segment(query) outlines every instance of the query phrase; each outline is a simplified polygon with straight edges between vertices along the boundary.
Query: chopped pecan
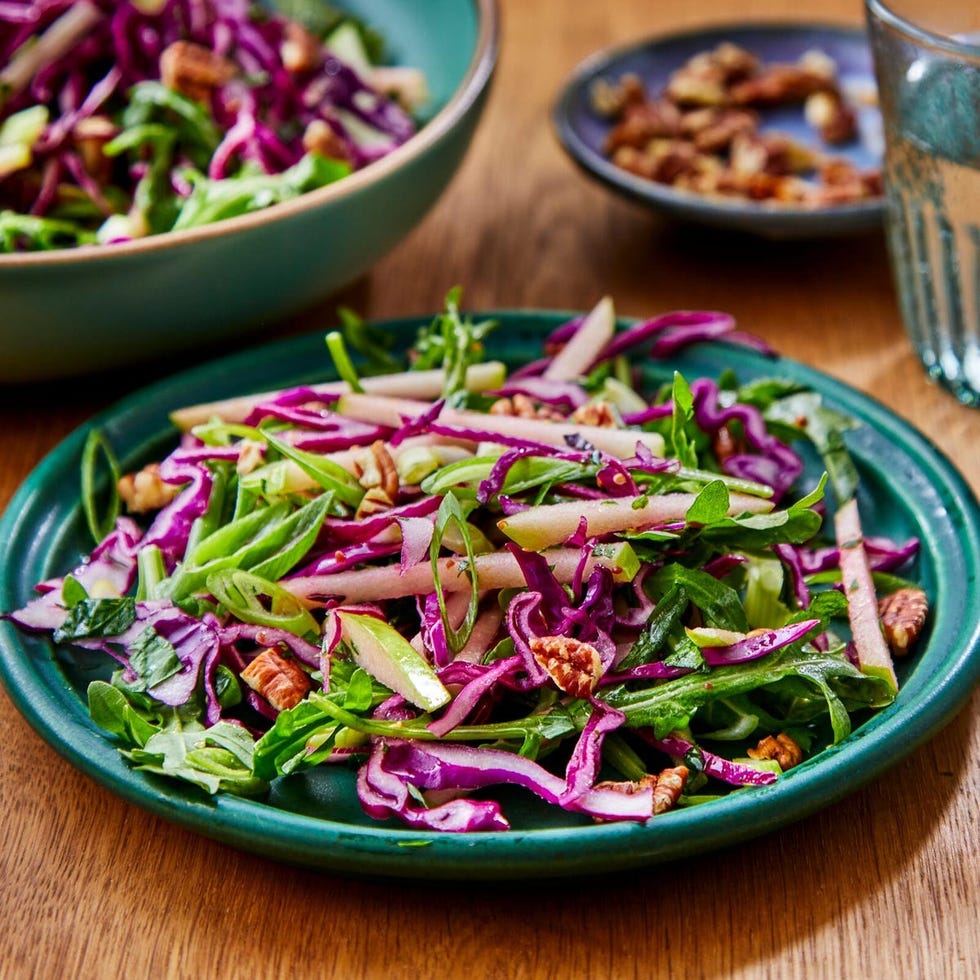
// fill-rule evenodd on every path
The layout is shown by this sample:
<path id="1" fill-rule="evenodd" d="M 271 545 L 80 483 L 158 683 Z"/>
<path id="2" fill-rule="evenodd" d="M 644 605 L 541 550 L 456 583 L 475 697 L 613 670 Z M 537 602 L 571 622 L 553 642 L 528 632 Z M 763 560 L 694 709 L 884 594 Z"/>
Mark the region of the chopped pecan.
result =
<path id="1" fill-rule="evenodd" d="M 610 153 L 622 146 L 631 146 L 641 150 L 653 139 L 672 138 L 680 135 L 682 126 L 682 112 L 676 105 L 666 100 L 658 100 L 629 106 L 623 114 L 622 121 L 611 130 L 606 139 L 606 152 Z"/>
<path id="2" fill-rule="evenodd" d="M 307 73 L 318 67 L 323 58 L 324 51 L 317 38 L 298 22 L 287 20 L 284 30 L 284 38 L 280 46 L 280 56 L 284 67 L 289 73 L 300 74 Z"/>
<path id="3" fill-rule="evenodd" d="M 712 441 L 712 445 L 715 455 L 719 462 L 723 462 L 734 455 L 744 452 L 745 448 L 744 440 L 735 438 L 728 424 L 723 424 L 715 431 Z"/>
<path id="4" fill-rule="evenodd" d="M 734 84 L 730 90 L 731 100 L 738 105 L 775 105 L 802 101 L 816 92 L 836 89 L 836 82 L 821 71 L 803 64 L 773 64 L 759 74 Z"/>
<path id="5" fill-rule="evenodd" d="M 236 471 L 240 476 L 247 475 L 264 463 L 265 457 L 265 444 L 251 440 L 243 440 L 240 444 L 241 448 L 236 466 Z"/>
<path id="6" fill-rule="evenodd" d="M 656 785 L 653 792 L 653 814 L 657 815 L 667 812 L 675 806 L 686 784 L 689 771 L 686 766 L 681 765 L 664 769 L 657 777 Z"/>
<path id="7" fill-rule="evenodd" d="M 296 661 L 284 657 L 273 648 L 268 648 L 256 656 L 252 661 L 241 673 L 241 679 L 278 711 L 288 710 L 300 702 L 308 693 L 312 685 L 309 677 Z"/>
<path id="8" fill-rule="evenodd" d="M 367 489 L 355 513 L 355 518 L 359 520 L 391 509 L 394 505 L 395 501 L 386 491 L 383 487 L 375 486 Z"/>
<path id="9" fill-rule="evenodd" d="M 324 157 L 350 162 L 348 148 L 334 127 L 326 119 L 314 119 L 308 125 L 303 134 L 302 141 L 304 150 L 308 152 L 314 152 Z"/>
<path id="10" fill-rule="evenodd" d="M 570 417 L 570 421 L 580 425 L 585 425 L 597 427 L 618 427 L 619 419 L 616 410 L 610 403 L 602 401 L 585 403 L 575 410 Z"/>
<path id="11" fill-rule="evenodd" d="M 748 749 L 748 757 L 759 760 L 775 760 L 784 772 L 802 762 L 803 754 L 798 744 L 789 736 L 784 733 L 780 733 L 774 736 L 767 736 L 759 741 L 758 745 L 753 749 Z"/>
<path id="12" fill-rule="evenodd" d="M 602 78 L 595 80 L 589 91 L 591 106 L 597 114 L 611 118 L 619 117 L 629 105 L 642 104 L 646 98 L 645 88 L 640 78 L 631 72 L 622 76 L 618 83 Z"/>
<path id="13" fill-rule="evenodd" d="M 812 167 L 814 160 L 813 153 L 787 136 L 776 133 L 741 132 L 735 135 L 731 144 L 730 161 L 732 170 L 739 175 L 767 174 L 773 176 L 782 176 L 804 172 Z"/>
<path id="14" fill-rule="evenodd" d="M 660 183 L 673 184 L 680 176 L 699 172 L 699 156 L 692 142 L 681 140 L 652 140 L 646 150 L 642 152 L 629 147 L 621 147 L 613 156 L 613 162 L 628 171 Z"/>
<path id="15" fill-rule="evenodd" d="M 804 113 L 807 123 L 816 130 L 821 139 L 825 142 L 832 144 L 844 143 L 854 138 L 857 127 L 856 113 L 837 92 L 819 91 L 808 97 L 804 106 Z"/>
<path id="16" fill-rule="evenodd" d="M 176 497 L 179 492 L 179 487 L 163 481 L 159 474 L 159 464 L 151 463 L 138 472 L 124 475 L 117 483 L 117 492 L 130 513 L 144 513 L 162 508 Z"/>
<path id="17" fill-rule="evenodd" d="M 878 605 L 879 616 L 886 641 L 893 654 L 900 657 L 906 655 L 922 631 L 928 615 L 928 602 L 925 592 L 917 588 L 905 587 L 881 598 Z"/>
<path id="18" fill-rule="evenodd" d="M 102 183 L 108 182 L 114 162 L 102 152 L 105 145 L 118 134 L 119 129 L 107 116 L 94 115 L 80 120 L 75 125 L 72 132 L 74 141 L 78 149 L 86 172 Z"/>
<path id="19" fill-rule="evenodd" d="M 682 69 L 671 77 L 667 86 L 667 93 L 672 100 L 681 106 L 722 106 L 730 104 L 730 99 L 722 71 L 693 71 L 689 69 Z"/>
<path id="20" fill-rule="evenodd" d="M 706 153 L 717 153 L 727 149 L 737 134 L 754 131 L 759 124 L 758 116 L 750 110 L 709 107 L 691 111 L 684 114 L 682 121 L 682 129 L 685 135 L 692 139 L 697 150 Z"/>
<path id="21" fill-rule="evenodd" d="M 693 57 L 668 80 L 667 91 L 669 97 L 681 105 L 722 106 L 730 103 L 729 86 L 755 74 L 758 69 L 758 62 L 751 54 L 733 44 L 725 42 L 712 51 L 703 52 Z"/>
<path id="22" fill-rule="evenodd" d="M 535 403 L 533 399 L 523 393 L 518 393 L 512 396 L 498 399 L 488 409 L 490 414 L 525 418 L 532 418 L 556 421 L 564 420 L 564 416 L 557 410 L 548 406 Z"/>
<path id="23" fill-rule="evenodd" d="M 577 698 L 588 698 L 594 690 L 602 674 L 601 658 L 595 647 L 588 643 L 564 636 L 531 637 L 529 645 L 534 658 L 548 673 L 559 689 Z"/>
<path id="24" fill-rule="evenodd" d="M 236 73 L 235 65 L 229 60 L 201 45 L 188 41 L 180 40 L 172 43 L 160 54 L 159 65 L 161 81 L 167 87 L 197 101 L 206 102 L 214 89 L 230 81 Z"/>
<path id="25" fill-rule="evenodd" d="M 391 504 L 397 499 L 399 488 L 399 478 L 396 463 L 383 440 L 376 440 L 367 450 L 359 453 L 356 458 L 355 465 L 360 485 L 366 489 L 380 488 Z"/>

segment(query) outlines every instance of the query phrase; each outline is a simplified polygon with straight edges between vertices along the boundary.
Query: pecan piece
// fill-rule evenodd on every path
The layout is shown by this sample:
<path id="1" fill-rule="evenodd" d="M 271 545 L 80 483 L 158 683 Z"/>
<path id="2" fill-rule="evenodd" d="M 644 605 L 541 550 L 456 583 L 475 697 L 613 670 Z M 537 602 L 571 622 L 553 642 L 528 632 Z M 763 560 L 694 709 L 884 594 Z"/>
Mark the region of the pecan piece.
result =
<path id="1" fill-rule="evenodd" d="M 105 115 L 94 115 L 77 121 L 73 129 L 73 137 L 86 171 L 97 180 L 103 183 L 107 182 L 111 176 L 113 161 L 103 153 L 106 144 L 118 134 L 119 128 Z"/>
<path id="2" fill-rule="evenodd" d="M 284 67 L 288 72 L 296 74 L 308 73 L 318 67 L 323 57 L 323 49 L 315 36 L 299 23 L 295 21 L 287 21 L 284 30 L 284 37 L 280 47 L 280 56 Z"/>
<path id="3" fill-rule="evenodd" d="M 783 772 L 801 763 L 804 755 L 798 744 L 789 736 L 784 733 L 780 733 L 774 736 L 767 736 L 760 740 L 755 749 L 748 749 L 748 757 L 759 760 L 776 760 Z"/>
<path id="4" fill-rule="evenodd" d="M 241 679 L 278 711 L 288 710 L 300 702 L 308 693 L 312 685 L 309 677 L 296 661 L 283 657 L 273 648 L 268 648 L 256 656 L 252 661 L 241 673 Z"/>
<path id="5" fill-rule="evenodd" d="M 689 771 L 686 766 L 681 766 L 665 768 L 658 776 L 653 793 L 653 814 L 657 815 L 667 812 L 675 806 L 686 784 Z"/>
<path id="6" fill-rule="evenodd" d="M 302 141 L 303 147 L 306 152 L 314 152 L 324 157 L 344 161 L 350 163 L 350 158 L 348 148 L 335 128 L 326 119 L 314 119 L 308 125 L 303 134 Z"/>
<path id="7" fill-rule="evenodd" d="M 855 135 L 857 126 L 856 115 L 854 111 L 837 92 L 819 91 L 808 97 L 804 106 L 804 113 L 807 123 L 816 130 L 821 139 L 826 143 L 835 144 L 849 142 Z"/>
<path id="8" fill-rule="evenodd" d="M 619 421 L 615 408 L 609 403 L 604 401 L 586 403 L 575 410 L 570 417 L 570 421 L 580 425 L 585 425 L 597 427 L 618 427 Z"/>
<path id="9" fill-rule="evenodd" d="M 496 400 L 488 410 L 490 414 L 523 418 L 559 421 L 564 420 L 564 415 L 549 406 L 537 404 L 528 396 L 520 392 L 510 397 L 504 397 Z"/>
<path id="10" fill-rule="evenodd" d="M 752 132 L 757 128 L 759 120 L 755 113 L 748 110 L 709 107 L 685 113 L 682 122 L 682 128 L 685 135 L 692 138 L 696 149 L 704 153 L 718 153 L 727 149 L 737 134 Z"/>
<path id="11" fill-rule="evenodd" d="M 928 602 L 925 592 L 917 588 L 902 588 L 878 600 L 879 616 L 886 641 L 893 654 L 899 657 L 906 655 L 922 631 L 928 614 Z"/>
<path id="12" fill-rule="evenodd" d="M 621 122 L 611 130 L 606 139 L 606 152 L 610 153 L 622 146 L 631 146 L 641 150 L 653 139 L 672 138 L 680 135 L 683 117 L 679 107 L 666 100 L 629 105 L 625 111 Z"/>
<path id="13" fill-rule="evenodd" d="M 201 45 L 188 41 L 180 40 L 172 43 L 160 54 L 159 65 L 161 81 L 167 87 L 197 101 L 207 102 L 214 89 L 230 81 L 236 72 L 235 65 L 229 60 Z"/>
<path id="14" fill-rule="evenodd" d="M 575 697 L 586 699 L 592 694 L 602 674 L 602 666 L 599 652 L 591 644 L 564 636 L 531 637 L 529 645 L 535 660 L 546 670 L 560 690 Z"/>
<path id="15" fill-rule="evenodd" d="M 824 73 L 806 65 L 773 64 L 760 74 L 734 84 L 730 90 L 731 100 L 738 105 L 775 105 L 802 101 L 816 92 L 836 89 L 836 82 Z"/>
<path id="16" fill-rule="evenodd" d="M 159 474 L 159 464 L 151 463 L 138 472 L 127 474 L 121 477 L 117 484 L 117 492 L 130 513 L 143 513 L 161 509 L 176 497 L 180 488 L 163 481 Z"/>
<path id="17" fill-rule="evenodd" d="M 596 80 L 590 88 L 589 95 L 592 108 L 597 114 L 611 118 L 618 118 L 628 106 L 643 103 L 646 99 L 645 88 L 641 79 L 633 73 L 627 73 L 621 77 L 618 84 L 602 78 Z"/>
<path id="18" fill-rule="evenodd" d="M 399 478 L 396 464 L 383 440 L 376 440 L 367 451 L 358 454 L 355 465 L 360 485 L 366 489 L 380 488 L 391 506 L 397 498 L 399 489 Z"/>

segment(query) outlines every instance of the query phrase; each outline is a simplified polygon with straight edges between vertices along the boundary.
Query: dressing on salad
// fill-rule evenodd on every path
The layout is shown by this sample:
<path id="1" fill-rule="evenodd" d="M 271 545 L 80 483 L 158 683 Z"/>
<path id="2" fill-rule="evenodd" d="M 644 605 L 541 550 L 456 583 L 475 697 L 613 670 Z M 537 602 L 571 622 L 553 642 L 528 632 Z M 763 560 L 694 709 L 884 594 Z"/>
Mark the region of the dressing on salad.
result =
<path id="1" fill-rule="evenodd" d="M 135 768 L 190 782 L 211 793 L 264 794 L 272 782 L 320 765 L 351 766 L 365 813 L 431 831 L 504 831 L 510 824 L 498 790 L 518 786 L 556 807 L 600 821 L 641 821 L 771 782 L 845 738 L 867 712 L 891 703 L 898 687 L 874 592 L 923 594 L 897 575 L 913 558 L 918 544 L 864 536 L 856 504 L 857 476 L 841 435 L 852 423 L 798 384 L 777 379 L 674 378 L 650 391 L 634 366 L 645 358 L 666 363 L 687 344 L 722 341 L 763 347 L 720 312 L 671 312 L 617 331 L 611 300 L 553 331 L 540 359 L 512 370 L 485 356 L 492 323 L 463 316 L 453 291 L 445 312 L 419 333 L 408 370 L 384 347 L 386 338 L 352 316 L 327 342 L 341 379 L 174 411 L 180 443 L 165 459 L 120 478 L 107 510 L 99 473 L 118 464 L 97 432 L 89 439 L 83 470 L 87 516 L 100 543 L 86 560 L 10 617 L 24 629 L 48 632 L 56 644 L 107 654 L 117 669 L 88 688 L 89 709 Z M 799 486 L 804 463 L 790 443 L 801 438 L 814 444 L 828 472 L 811 487 Z M 825 494 L 837 496 L 837 528 L 824 529 Z"/>

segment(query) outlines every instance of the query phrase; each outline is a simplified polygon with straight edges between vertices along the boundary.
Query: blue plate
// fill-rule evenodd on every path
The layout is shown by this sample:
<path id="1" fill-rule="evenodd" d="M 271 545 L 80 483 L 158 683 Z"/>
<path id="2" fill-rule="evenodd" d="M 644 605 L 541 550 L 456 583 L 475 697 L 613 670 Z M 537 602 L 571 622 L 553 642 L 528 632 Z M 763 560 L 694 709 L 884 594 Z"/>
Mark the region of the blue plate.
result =
<path id="1" fill-rule="evenodd" d="M 820 50 L 835 60 L 844 91 L 874 91 L 874 70 L 865 35 L 861 30 L 823 25 L 761 25 L 720 27 L 660 37 L 594 55 L 579 66 L 564 87 L 553 110 L 553 122 L 562 145 L 584 172 L 620 194 L 678 219 L 775 238 L 816 238 L 880 228 L 884 203 L 878 199 L 818 209 L 708 197 L 644 179 L 615 166 L 603 153 L 603 145 L 611 123 L 592 111 L 589 89 L 598 78 L 616 80 L 629 72 L 639 76 L 652 94 L 664 88 L 671 74 L 693 56 L 728 40 L 750 51 L 765 63 L 794 62 L 807 51 Z M 859 137 L 849 144 L 833 148 L 833 154 L 849 160 L 862 169 L 881 166 L 883 147 L 880 115 L 873 105 L 857 104 Z M 805 123 L 801 106 L 783 106 L 761 111 L 763 131 L 779 131 L 811 146 L 816 142 L 812 129 Z"/>
<path id="2" fill-rule="evenodd" d="M 365 817 L 357 802 L 352 770 L 332 765 L 275 781 L 267 799 L 253 800 L 204 793 L 127 767 L 109 736 L 93 724 L 84 705 L 86 684 L 111 672 L 103 658 L 58 647 L 0 621 L 0 675 L 15 705 L 44 739 L 73 764 L 114 793 L 170 821 L 237 847 L 300 865 L 350 873 L 422 878 L 525 878 L 610 871 L 679 858 L 764 834 L 832 803 L 872 779 L 939 730 L 966 701 L 980 674 L 980 515 L 975 499 L 951 464 L 907 424 L 868 397 L 806 366 L 726 344 L 703 344 L 668 362 L 647 362 L 648 382 L 669 380 L 675 367 L 691 378 L 734 370 L 743 381 L 773 375 L 801 381 L 862 423 L 849 442 L 863 481 L 861 502 L 866 531 L 902 539 L 913 534 L 922 540 L 914 575 L 934 600 L 930 626 L 914 656 L 898 664 L 901 689 L 894 703 L 865 722 L 847 740 L 794 769 L 773 785 L 737 791 L 718 801 L 665 814 L 645 824 L 593 824 L 580 816 L 551 808 L 520 789 L 496 794 L 514 828 L 508 832 L 433 835 Z M 42 461 L 15 496 L 0 523 L 0 610 L 18 609 L 32 596 L 34 582 L 65 573 L 89 547 L 78 491 L 79 457 L 89 428 L 100 426 L 128 468 L 158 457 L 176 442 L 166 413 L 183 405 L 324 378 L 322 336 L 310 335 L 249 351 L 186 372 L 131 396 L 74 433 Z M 536 355 L 542 336 L 568 318 L 559 312 L 492 313 L 501 325 L 488 344 L 489 353 L 515 365 Z M 415 319 L 382 324 L 404 350 L 423 321 Z M 820 472 L 818 460 L 810 459 L 804 481 L 810 486 Z"/>

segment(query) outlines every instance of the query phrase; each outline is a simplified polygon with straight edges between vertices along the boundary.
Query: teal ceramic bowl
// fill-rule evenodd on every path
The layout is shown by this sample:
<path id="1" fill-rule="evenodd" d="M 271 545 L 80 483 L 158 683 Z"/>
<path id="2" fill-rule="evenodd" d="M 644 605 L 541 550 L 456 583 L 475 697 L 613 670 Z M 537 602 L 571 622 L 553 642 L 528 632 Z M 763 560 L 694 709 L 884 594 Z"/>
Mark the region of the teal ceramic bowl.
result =
<path id="1" fill-rule="evenodd" d="M 119 245 L 19 255 L 0 255 L 0 384 L 50 379 L 106 369 L 186 349 L 264 326 L 313 304 L 359 276 L 406 235 L 436 201 L 458 167 L 477 124 L 494 69 L 498 42 L 497 0 L 428 0 L 423 4 L 389 0 L 344 0 L 335 3 L 383 30 L 393 63 L 415 66 L 424 71 L 430 92 L 426 124 L 398 150 L 338 183 L 262 211 L 198 229 L 169 233 Z"/>

